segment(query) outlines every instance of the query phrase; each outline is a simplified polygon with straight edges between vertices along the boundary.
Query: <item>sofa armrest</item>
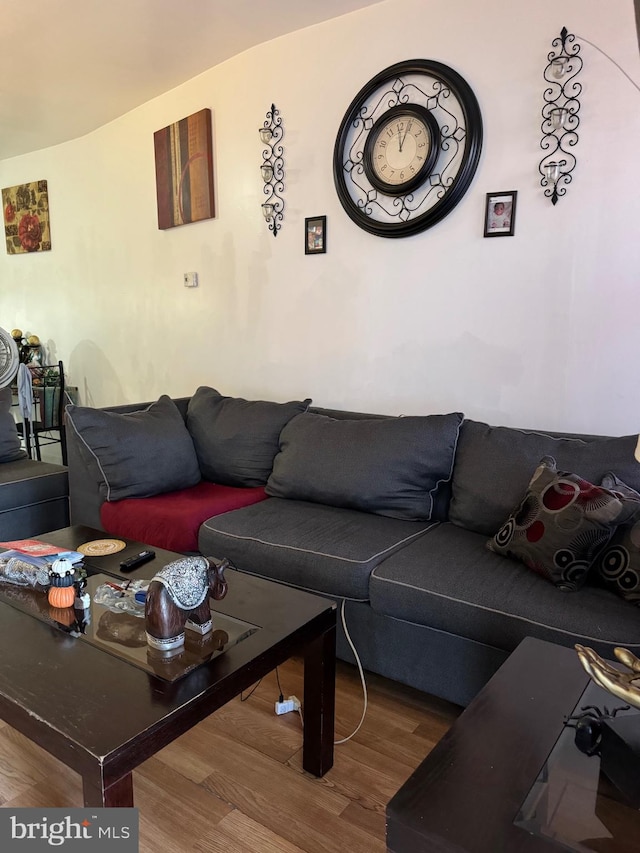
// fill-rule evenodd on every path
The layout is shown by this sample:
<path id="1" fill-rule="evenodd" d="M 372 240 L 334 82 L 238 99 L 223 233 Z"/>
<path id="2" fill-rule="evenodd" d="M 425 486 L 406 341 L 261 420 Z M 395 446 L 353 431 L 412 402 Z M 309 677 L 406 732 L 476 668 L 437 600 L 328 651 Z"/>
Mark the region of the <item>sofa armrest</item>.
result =
<path id="1" fill-rule="evenodd" d="M 99 487 L 102 477 L 95 459 L 90 463 L 81 455 L 79 447 L 79 437 L 72 428 L 67 427 L 66 433 L 67 443 L 67 461 L 69 481 L 69 500 L 71 525 L 84 525 L 101 530 L 102 526 L 100 519 L 100 508 L 103 502 Z"/>
<path id="2" fill-rule="evenodd" d="M 0 464 L 0 540 L 7 541 L 34 537 L 55 529 L 65 527 L 69 525 L 68 478 L 67 467 L 26 458 Z"/>

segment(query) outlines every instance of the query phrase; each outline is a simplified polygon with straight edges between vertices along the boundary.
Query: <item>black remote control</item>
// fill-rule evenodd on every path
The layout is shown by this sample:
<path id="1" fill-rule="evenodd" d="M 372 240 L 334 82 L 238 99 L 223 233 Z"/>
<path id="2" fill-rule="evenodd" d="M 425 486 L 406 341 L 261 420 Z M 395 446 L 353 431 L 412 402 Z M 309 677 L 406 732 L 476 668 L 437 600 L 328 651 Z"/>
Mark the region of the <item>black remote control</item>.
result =
<path id="1" fill-rule="evenodd" d="M 155 551 L 151 550 L 144 550 L 138 554 L 120 563 L 120 568 L 122 572 L 129 572 L 149 561 L 155 558 Z"/>

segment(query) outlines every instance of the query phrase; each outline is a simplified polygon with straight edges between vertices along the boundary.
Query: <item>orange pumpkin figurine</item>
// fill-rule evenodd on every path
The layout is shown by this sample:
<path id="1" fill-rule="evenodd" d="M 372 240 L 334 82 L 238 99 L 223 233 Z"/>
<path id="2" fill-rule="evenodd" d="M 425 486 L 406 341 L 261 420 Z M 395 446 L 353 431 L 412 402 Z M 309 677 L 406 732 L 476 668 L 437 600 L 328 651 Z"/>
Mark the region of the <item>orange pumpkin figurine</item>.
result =
<path id="1" fill-rule="evenodd" d="M 71 562 L 63 558 L 60 558 L 54 561 L 50 571 L 50 581 L 51 585 L 48 592 L 48 602 L 52 607 L 61 608 L 69 607 L 73 606 L 76 594 L 74 586 L 75 578 L 75 570 Z"/>
<path id="2" fill-rule="evenodd" d="M 67 587 L 63 587 L 51 586 L 48 593 L 48 601 L 51 606 L 55 608 L 65 608 L 73 606 L 75 599 L 75 590 L 73 586 Z"/>

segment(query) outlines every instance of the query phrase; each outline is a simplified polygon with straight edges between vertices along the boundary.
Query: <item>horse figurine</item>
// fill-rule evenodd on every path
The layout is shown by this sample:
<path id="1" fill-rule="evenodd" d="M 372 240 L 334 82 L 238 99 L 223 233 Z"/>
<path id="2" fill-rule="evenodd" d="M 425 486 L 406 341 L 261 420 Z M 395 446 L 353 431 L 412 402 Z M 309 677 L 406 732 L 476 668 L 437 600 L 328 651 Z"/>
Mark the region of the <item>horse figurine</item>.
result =
<path id="1" fill-rule="evenodd" d="M 194 631 L 203 636 L 212 631 L 212 624 L 209 597 L 220 600 L 226 596 L 228 587 L 223 573 L 229 565 L 229 560 L 218 561 L 211 558 L 197 556 L 183 558 L 169 563 L 153 577 L 147 590 L 145 605 L 145 625 L 147 642 L 152 648 L 165 651 L 182 647 L 185 641 L 185 629 Z"/>

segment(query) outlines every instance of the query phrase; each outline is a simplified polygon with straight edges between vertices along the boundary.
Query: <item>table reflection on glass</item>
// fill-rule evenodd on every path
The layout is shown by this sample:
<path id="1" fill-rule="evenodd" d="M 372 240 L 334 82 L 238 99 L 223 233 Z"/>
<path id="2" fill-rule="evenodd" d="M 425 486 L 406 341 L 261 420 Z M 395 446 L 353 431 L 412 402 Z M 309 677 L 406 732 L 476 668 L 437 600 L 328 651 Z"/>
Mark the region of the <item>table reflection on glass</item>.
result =
<path id="1" fill-rule="evenodd" d="M 525 800 L 515 821 L 516 825 L 538 836 L 552 840 L 567 850 L 588 853 L 593 851 L 623 853 L 637 853 L 640 849 L 640 812 L 627 805 L 623 796 L 600 770 L 600 759 L 597 754 L 590 756 L 579 750 L 575 743 L 575 729 L 567 726 L 562 731 Z M 612 710 L 623 706 L 622 702 L 590 681 L 572 713 L 577 716 L 586 705 Z M 632 709 L 621 711 L 616 716 L 637 716 L 640 727 L 640 710 Z"/>

